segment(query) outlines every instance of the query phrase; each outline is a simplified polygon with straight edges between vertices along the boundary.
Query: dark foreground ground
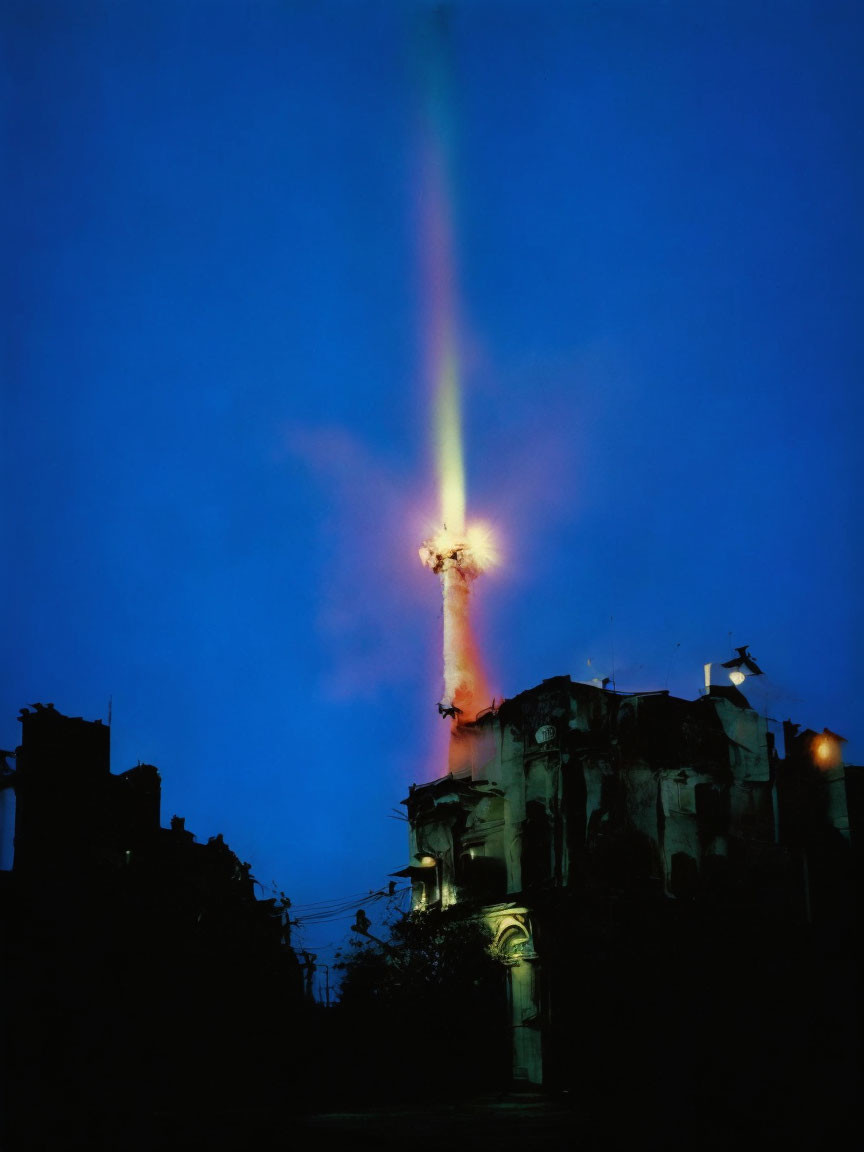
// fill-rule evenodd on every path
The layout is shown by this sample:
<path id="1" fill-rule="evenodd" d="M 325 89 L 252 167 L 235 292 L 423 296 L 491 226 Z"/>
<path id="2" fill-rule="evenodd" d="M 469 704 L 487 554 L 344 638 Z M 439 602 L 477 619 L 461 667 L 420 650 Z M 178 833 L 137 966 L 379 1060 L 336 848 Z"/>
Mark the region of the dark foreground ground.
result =
<path id="1" fill-rule="evenodd" d="M 434 1148 L 556 1149 L 589 1147 L 584 1129 L 566 1097 L 551 1097 L 536 1093 L 489 1094 L 462 1102 L 421 1107 L 330 1112 L 309 1116 L 304 1122 L 303 1146 L 311 1151 L 369 1146 L 384 1150 L 415 1147 Z"/>
<path id="2" fill-rule="evenodd" d="M 733 1102 L 719 1097 L 710 1108 L 694 1108 L 677 1094 L 673 1075 L 663 1109 L 646 1112 L 637 1095 L 606 1101 L 598 1109 L 568 1093 L 512 1092 L 484 1095 L 460 1102 L 421 1106 L 330 1111 L 309 1115 L 299 1125 L 299 1145 L 307 1152 L 324 1152 L 331 1149 L 376 1149 L 382 1152 L 411 1149 L 484 1150 L 488 1149 L 584 1152 L 662 1152 L 732 1152 L 739 1146 L 760 1148 L 760 1152 L 806 1150 L 847 1142 L 850 1132 L 847 1098 L 814 1113 L 798 1109 L 794 1100 L 781 1098 Z"/>
<path id="3" fill-rule="evenodd" d="M 767 1093 L 756 1085 L 753 1095 L 735 1100 L 722 1091 L 711 1098 L 689 1099 L 672 1068 L 662 1098 L 650 1100 L 631 1084 L 603 1096 L 563 1092 L 521 1091 L 491 1092 L 456 1101 L 434 1100 L 434 1070 L 429 1079 L 429 1102 L 365 1106 L 354 1104 L 304 1112 L 278 1103 L 278 1096 L 248 1107 L 236 1107 L 227 1096 L 222 1102 L 200 1101 L 200 1110 L 186 1106 L 181 1113 L 156 1107 L 143 1111 L 133 1122 L 101 1111 L 85 1117 L 55 1108 L 47 1098 L 42 1109 L 23 1115 L 11 1142 L 0 1141 L 1 1152 L 150 1152 L 163 1148 L 206 1149 L 211 1152 L 361 1152 L 366 1148 L 378 1152 L 487 1152 L 535 1152 L 717 1152 L 735 1152 L 740 1147 L 795 1152 L 859 1146 L 860 1120 L 854 1083 L 832 1080 L 833 1088 L 816 1109 L 795 1093 Z"/>

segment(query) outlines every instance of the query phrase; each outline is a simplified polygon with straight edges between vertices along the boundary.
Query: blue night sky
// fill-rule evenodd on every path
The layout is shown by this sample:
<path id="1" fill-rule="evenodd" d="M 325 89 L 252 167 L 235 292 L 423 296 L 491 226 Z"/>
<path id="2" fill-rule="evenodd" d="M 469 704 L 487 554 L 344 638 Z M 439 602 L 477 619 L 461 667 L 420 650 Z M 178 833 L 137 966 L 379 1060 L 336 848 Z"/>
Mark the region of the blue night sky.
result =
<path id="1" fill-rule="evenodd" d="M 179 812 L 202 840 L 220 831 L 257 877 L 303 904 L 378 889 L 406 861 L 406 825 L 388 817 L 412 783 L 444 772 L 439 699 L 441 606 L 436 578 L 421 568 L 416 549 L 436 517 L 419 241 L 427 194 L 419 170 L 425 60 L 444 50 L 451 88 L 446 108 L 459 287 L 469 510 L 496 523 L 506 561 L 475 584 L 481 642 L 497 694 L 513 695 L 551 675 L 616 676 L 617 687 L 699 695 L 704 664 L 747 642 L 766 673 L 749 697 L 764 713 L 849 737 L 847 760 L 864 758 L 856 658 L 861 648 L 860 557 L 862 319 L 862 148 L 864 7 L 857 3 L 454 2 L 444 49 L 430 47 L 430 4 L 310 0 L 5 2 L 0 17 L 3 122 L 2 597 L 5 619 L 0 677 L 0 745 L 17 745 L 19 707 L 50 700 L 64 713 L 106 719 L 111 698 L 113 770 L 154 762 L 163 774 L 163 823 Z M 325 956 L 351 920 L 307 927 L 301 939 Z"/>

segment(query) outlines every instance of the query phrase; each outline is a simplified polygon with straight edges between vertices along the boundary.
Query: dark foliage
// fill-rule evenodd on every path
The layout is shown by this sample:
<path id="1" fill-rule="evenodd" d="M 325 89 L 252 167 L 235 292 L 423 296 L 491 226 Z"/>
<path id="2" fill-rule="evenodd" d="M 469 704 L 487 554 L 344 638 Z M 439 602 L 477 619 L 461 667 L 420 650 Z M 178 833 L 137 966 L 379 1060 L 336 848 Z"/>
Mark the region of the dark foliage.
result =
<path id="1" fill-rule="evenodd" d="M 505 1083 L 511 1057 L 503 967 L 491 951 L 491 935 L 485 923 L 455 911 L 435 909 L 408 915 L 393 925 L 388 941 L 358 940 L 342 958 L 343 983 L 340 1004 L 330 1012 L 329 1083 L 334 1092 L 357 1099 L 438 1099 L 469 1094 Z"/>

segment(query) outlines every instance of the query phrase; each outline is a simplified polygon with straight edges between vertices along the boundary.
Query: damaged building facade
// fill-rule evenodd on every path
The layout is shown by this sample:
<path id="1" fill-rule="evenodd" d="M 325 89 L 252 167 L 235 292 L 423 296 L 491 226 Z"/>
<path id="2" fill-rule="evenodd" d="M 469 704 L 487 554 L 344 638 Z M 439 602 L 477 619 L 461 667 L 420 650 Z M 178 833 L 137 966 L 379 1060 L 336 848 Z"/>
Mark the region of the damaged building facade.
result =
<path id="1" fill-rule="evenodd" d="M 614 1044 L 611 1005 L 631 997 L 619 1017 L 637 1018 L 647 1002 L 668 993 L 673 1017 L 687 1018 L 683 984 L 692 978 L 693 1012 L 706 997 L 706 987 L 724 988 L 743 965 L 731 942 L 738 940 L 756 964 L 753 942 L 767 923 L 773 926 L 772 949 L 788 926 L 820 924 L 842 935 L 851 907 L 850 809 L 854 814 L 860 770 L 843 765 L 843 738 L 784 724 L 782 755 L 774 733 L 735 686 L 708 686 L 702 697 L 689 702 L 662 692 L 626 694 L 560 677 L 549 679 L 453 731 L 460 746 L 460 769 L 430 783 L 412 786 L 407 801 L 411 859 L 403 874 L 412 880 L 414 909 L 456 905 L 487 920 L 508 975 L 515 1081 L 554 1085 L 582 1075 L 573 1047 L 607 1043 L 611 1076 L 627 1056 Z M 654 1021 L 669 1043 L 669 1020 Z"/>

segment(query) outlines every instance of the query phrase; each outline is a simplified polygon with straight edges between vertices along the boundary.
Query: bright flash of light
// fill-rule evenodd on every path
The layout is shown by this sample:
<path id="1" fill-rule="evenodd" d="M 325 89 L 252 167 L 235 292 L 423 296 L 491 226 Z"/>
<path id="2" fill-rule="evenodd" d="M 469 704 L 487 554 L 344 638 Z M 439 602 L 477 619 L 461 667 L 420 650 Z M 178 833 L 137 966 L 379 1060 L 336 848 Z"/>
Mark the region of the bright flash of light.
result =
<path id="1" fill-rule="evenodd" d="M 453 532 L 444 527 L 427 540 L 418 550 L 422 564 L 439 574 L 450 568 L 458 568 L 466 578 L 471 579 L 499 563 L 499 552 L 491 527 L 479 522 L 468 526 L 463 532 Z"/>
<path id="2" fill-rule="evenodd" d="M 729 679 L 736 687 L 741 685 L 746 680 L 746 675 L 739 671 L 734 671 L 729 674 Z"/>

